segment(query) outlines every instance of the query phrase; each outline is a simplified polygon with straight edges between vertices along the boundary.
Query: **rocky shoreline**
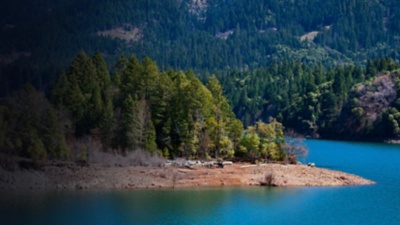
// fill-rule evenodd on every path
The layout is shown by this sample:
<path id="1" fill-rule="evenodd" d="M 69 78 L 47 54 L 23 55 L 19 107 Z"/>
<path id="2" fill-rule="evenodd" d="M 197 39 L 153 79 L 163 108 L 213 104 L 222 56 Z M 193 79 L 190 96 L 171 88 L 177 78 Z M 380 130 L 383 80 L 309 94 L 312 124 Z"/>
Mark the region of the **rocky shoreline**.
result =
<path id="1" fill-rule="evenodd" d="M 46 165 L 39 170 L 17 168 L 11 169 L 7 169 L 0 167 L 0 189 L 7 190 L 17 190 L 30 189 L 34 190 L 45 189 L 65 189 L 69 190 L 82 189 L 127 189 L 160 188 L 203 187 L 228 186 L 277 186 L 281 187 L 286 186 L 338 186 L 361 185 L 370 185 L 376 183 L 358 176 L 337 171 L 303 165 L 266 164 L 260 165 L 253 165 L 246 163 L 235 163 L 231 165 L 226 165 L 222 168 L 217 167 L 203 166 L 172 165 L 168 164 L 162 167 L 124 166 L 108 166 L 100 165 L 80 166 L 73 163 L 51 163 Z"/>

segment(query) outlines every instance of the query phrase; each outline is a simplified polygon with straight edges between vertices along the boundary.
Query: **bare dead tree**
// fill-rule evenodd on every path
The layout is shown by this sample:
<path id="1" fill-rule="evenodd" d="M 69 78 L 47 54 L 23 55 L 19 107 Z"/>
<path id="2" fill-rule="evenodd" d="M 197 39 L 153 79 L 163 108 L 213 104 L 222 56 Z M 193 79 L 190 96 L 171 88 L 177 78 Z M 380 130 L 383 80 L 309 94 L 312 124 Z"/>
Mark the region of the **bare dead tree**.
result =
<path id="1" fill-rule="evenodd" d="M 269 172 L 266 172 L 264 176 L 264 180 L 261 180 L 260 183 L 261 186 L 274 186 L 275 184 L 274 185 L 275 179 L 275 174 L 271 171 L 267 171 Z"/>
<path id="2" fill-rule="evenodd" d="M 305 158 L 308 154 L 308 148 L 304 143 L 304 138 L 299 134 L 294 131 L 294 130 L 291 129 L 286 132 L 286 137 L 284 149 L 286 153 L 286 155 L 288 162 L 292 164 L 296 164 L 299 158 L 301 157 Z"/>
<path id="3" fill-rule="evenodd" d="M 140 99 L 136 104 L 135 115 L 133 123 L 133 128 L 130 134 L 134 147 L 140 149 L 145 149 L 146 135 L 148 133 L 151 121 L 150 107 L 148 103 L 145 99 Z"/>

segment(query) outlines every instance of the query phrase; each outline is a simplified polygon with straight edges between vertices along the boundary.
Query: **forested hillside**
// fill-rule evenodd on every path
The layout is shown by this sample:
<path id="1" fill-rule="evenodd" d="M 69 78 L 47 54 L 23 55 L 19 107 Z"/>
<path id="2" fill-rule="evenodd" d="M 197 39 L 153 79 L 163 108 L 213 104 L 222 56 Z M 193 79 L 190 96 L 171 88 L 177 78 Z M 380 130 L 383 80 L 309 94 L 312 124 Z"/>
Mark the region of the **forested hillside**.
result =
<path id="1" fill-rule="evenodd" d="M 400 77 L 398 70 L 400 65 L 389 58 L 385 58 L 368 62 L 365 69 L 355 66 L 340 66 L 333 69 L 325 69 L 320 66 L 309 66 L 305 64 L 284 62 L 272 65 L 264 69 L 258 69 L 247 72 L 234 72 L 221 76 L 221 81 L 226 90 L 228 98 L 232 104 L 235 114 L 247 125 L 259 120 L 266 121 L 270 118 L 275 118 L 284 124 L 286 128 L 291 128 L 301 133 L 316 137 L 321 136 L 325 138 L 365 139 L 367 137 L 371 140 L 395 139 L 399 137 L 399 113 L 400 107 L 399 103 Z"/>
<path id="2" fill-rule="evenodd" d="M 278 141 L 272 147 L 262 141 L 264 129 L 275 130 L 275 141 L 280 136 L 284 126 L 308 135 L 335 138 L 375 138 L 379 139 L 398 138 L 400 132 L 398 60 L 400 31 L 400 3 L 393 0 L 296 0 L 115 0 L 86 0 L 28 1 L 19 0 L 0 3 L 0 92 L 1 100 L 0 141 L 3 151 L 15 151 L 27 156 L 34 152 L 37 157 L 65 157 L 69 155 L 65 142 L 88 136 L 98 138 L 105 147 L 123 152 L 134 147 L 146 149 L 150 152 L 163 151 L 169 156 L 230 155 L 234 154 L 265 156 L 279 158 L 283 155 L 268 152 L 282 147 Z M 47 143 L 51 135 L 67 138 L 56 143 Z M 274 123 L 267 129 L 261 121 Z M 240 118 L 247 130 L 242 134 L 242 123 L 235 118 Z M 34 110 L 35 114 L 25 115 L 26 109 Z"/>
<path id="3" fill-rule="evenodd" d="M 48 159 L 72 159 L 76 161 L 86 163 L 93 152 L 93 148 L 124 155 L 135 150 L 139 150 L 169 158 L 182 157 L 206 159 L 212 157 L 232 158 L 237 157 L 248 160 L 288 160 L 295 163 L 297 155 L 304 153 L 301 146 L 289 146 L 284 139 L 284 129 L 297 131 L 303 134 L 333 138 L 366 138 L 378 140 L 396 139 L 400 138 L 400 94 L 400 65 L 388 58 L 368 62 L 366 69 L 352 66 L 339 67 L 327 70 L 319 66 L 285 62 L 249 72 L 235 72 L 221 77 L 225 92 L 216 76 L 211 76 L 204 86 L 193 71 L 162 71 L 149 57 L 139 60 L 134 56 L 129 57 L 120 56 L 115 66 L 109 69 L 102 55 L 97 52 L 90 57 L 81 51 L 72 61 L 67 70 L 62 73 L 47 97 L 29 84 L 0 102 L 0 153 L 31 158 L 37 166 Z"/>
<path id="4" fill-rule="evenodd" d="M 29 82 L 41 90 L 49 90 L 52 83 L 56 81 L 60 71 L 66 67 L 77 51 L 84 50 L 92 55 L 97 50 L 105 55 L 106 61 L 114 65 L 117 56 L 135 54 L 139 59 L 149 56 L 156 61 L 161 69 L 192 69 L 202 76 L 215 72 L 228 71 L 235 69 L 242 71 L 268 66 L 272 63 L 280 63 L 284 60 L 316 65 L 321 62 L 323 66 L 345 65 L 350 64 L 365 65 L 367 59 L 389 56 L 397 61 L 399 50 L 399 36 L 400 2 L 392 0 L 375 0 L 371 1 L 359 0 L 296 0 L 167 0 L 163 1 L 149 0 L 87 0 L 27 1 L 19 0 L 0 2 L 0 81 L 2 85 L 0 95 L 5 95 Z"/>

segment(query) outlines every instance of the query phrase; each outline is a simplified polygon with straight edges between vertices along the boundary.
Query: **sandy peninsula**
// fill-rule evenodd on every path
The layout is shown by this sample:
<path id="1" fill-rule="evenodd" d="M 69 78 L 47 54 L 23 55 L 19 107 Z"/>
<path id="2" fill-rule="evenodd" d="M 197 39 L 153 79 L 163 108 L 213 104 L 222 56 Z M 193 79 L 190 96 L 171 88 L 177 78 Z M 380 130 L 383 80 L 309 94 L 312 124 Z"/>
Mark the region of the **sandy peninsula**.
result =
<path id="1" fill-rule="evenodd" d="M 216 167 L 209 168 L 208 166 L 180 166 L 172 165 L 157 167 L 129 166 L 105 166 L 101 165 L 79 166 L 72 163 L 68 164 L 50 163 L 38 170 L 17 168 L 9 169 L 0 167 L 0 189 L 35 189 L 66 189 L 70 190 L 77 189 L 128 189 L 161 188 L 204 187 L 227 186 L 260 186 L 262 185 L 284 187 L 282 186 L 337 186 L 360 185 L 370 185 L 375 183 L 373 181 L 362 178 L 358 176 L 337 171 L 303 165 L 266 164 L 258 165 L 254 165 L 246 163 L 234 163 L 231 165 L 226 165 L 222 168 Z"/>

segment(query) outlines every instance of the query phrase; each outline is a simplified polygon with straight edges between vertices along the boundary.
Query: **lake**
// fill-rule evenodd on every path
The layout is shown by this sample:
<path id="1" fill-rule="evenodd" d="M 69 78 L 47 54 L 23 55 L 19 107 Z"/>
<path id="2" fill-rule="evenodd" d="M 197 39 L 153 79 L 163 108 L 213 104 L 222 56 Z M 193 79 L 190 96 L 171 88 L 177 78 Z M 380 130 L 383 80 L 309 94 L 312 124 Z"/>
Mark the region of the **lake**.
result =
<path id="1" fill-rule="evenodd" d="M 2 192 L 0 202 L 0 224 L 34 224 L 43 225 L 64 224 L 68 225 L 89 224 L 99 225 L 148 224 L 172 224 L 176 225 L 185 224 L 289 224 L 400 224 L 400 145 L 332 141 L 314 140 L 306 140 L 310 151 L 306 161 L 315 162 L 317 166 L 352 173 L 378 182 L 373 186 L 273 188 L 269 187 L 213 188 L 204 188 L 169 190 L 133 190 L 111 191 L 66 191 Z"/>

